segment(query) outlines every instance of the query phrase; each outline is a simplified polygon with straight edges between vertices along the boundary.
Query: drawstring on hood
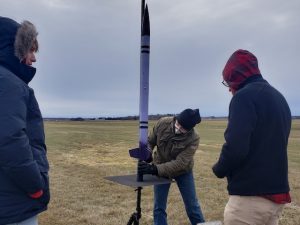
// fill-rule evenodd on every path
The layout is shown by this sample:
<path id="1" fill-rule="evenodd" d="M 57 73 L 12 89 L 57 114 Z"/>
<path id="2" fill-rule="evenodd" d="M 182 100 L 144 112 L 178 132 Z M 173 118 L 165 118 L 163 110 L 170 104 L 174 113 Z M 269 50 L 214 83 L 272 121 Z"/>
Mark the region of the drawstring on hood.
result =
<path id="1" fill-rule="evenodd" d="M 229 84 L 230 90 L 231 88 L 234 92 L 236 91 L 240 88 L 242 83 L 248 78 L 254 75 L 260 75 L 260 71 L 258 67 L 258 62 L 256 57 L 250 52 L 246 50 L 238 49 L 240 50 L 235 51 L 228 60 L 224 68 L 223 73 L 223 79 Z"/>
<path id="2" fill-rule="evenodd" d="M 38 34 L 34 25 L 28 21 L 25 21 L 20 24 L 13 20 L 9 18 L 3 17 L 0 16 L 0 64 L 12 72 L 21 79 L 27 84 L 31 81 L 34 76 L 36 72 L 36 69 L 21 62 L 25 58 L 27 53 L 29 53 L 33 45 L 36 40 Z"/>

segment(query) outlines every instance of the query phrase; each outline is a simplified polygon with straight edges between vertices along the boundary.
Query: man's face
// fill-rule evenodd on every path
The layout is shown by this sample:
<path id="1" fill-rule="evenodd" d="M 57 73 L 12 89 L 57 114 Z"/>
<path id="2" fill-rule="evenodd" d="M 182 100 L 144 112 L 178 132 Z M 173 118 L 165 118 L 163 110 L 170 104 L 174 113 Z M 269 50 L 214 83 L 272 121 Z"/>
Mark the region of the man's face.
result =
<path id="1" fill-rule="evenodd" d="M 35 51 L 34 49 L 30 49 L 32 50 L 28 53 L 27 54 L 25 57 L 23 62 L 27 65 L 31 66 L 32 64 L 32 63 L 36 62 Z"/>
<path id="2" fill-rule="evenodd" d="M 232 93 L 232 95 L 234 95 L 236 91 L 230 86 L 229 82 L 227 82 L 224 80 L 223 79 L 222 84 L 230 90 L 228 91 Z"/>
<path id="3" fill-rule="evenodd" d="M 183 134 L 187 133 L 187 130 L 186 130 L 179 124 L 177 120 L 176 119 L 175 126 L 175 133 L 178 134 Z"/>
<path id="4" fill-rule="evenodd" d="M 229 93 L 230 91 L 232 95 L 234 95 L 236 91 L 233 89 L 229 87 Z"/>

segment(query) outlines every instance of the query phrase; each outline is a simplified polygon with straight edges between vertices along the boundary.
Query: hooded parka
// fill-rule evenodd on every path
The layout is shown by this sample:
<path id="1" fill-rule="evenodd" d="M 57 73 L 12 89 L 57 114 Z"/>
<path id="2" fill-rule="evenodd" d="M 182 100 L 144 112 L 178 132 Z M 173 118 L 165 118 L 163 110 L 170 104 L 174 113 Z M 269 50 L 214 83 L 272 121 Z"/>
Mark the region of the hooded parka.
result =
<path id="1" fill-rule="evenodd" d="M 20 24 L 8 18 L 0 17 L 0 225 L 20 222 L 26 219 L 34 216 L 47 209 L 47 205 L 50 199 L 48 173 L 49 167 L 46 155 L 46 148 L 43 121 L 39 107 L 33 91 L 28 85 L 36 72 L 35 68 L 22 63 L 20 57 L 30 50 L 32 38 L 36 38 L 37 33 L 34 27 L 30 22 L 26 21 Z M 43 189 L 43 195 L 36 199 L 29 195 L 35 193 Z"/>

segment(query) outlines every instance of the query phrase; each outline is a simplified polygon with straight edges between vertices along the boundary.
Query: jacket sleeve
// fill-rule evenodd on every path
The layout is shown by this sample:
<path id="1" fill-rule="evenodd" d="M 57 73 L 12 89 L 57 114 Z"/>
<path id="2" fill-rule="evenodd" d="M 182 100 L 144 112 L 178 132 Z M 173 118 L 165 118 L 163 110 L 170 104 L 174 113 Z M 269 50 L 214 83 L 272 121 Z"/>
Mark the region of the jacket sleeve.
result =
<path id="1" fill-rule="evenodd" d="M 157 128 L 159 125 L 159 120 L 157 124 L 155 124 L 155 125 L 150 133 L 148 137 L 148 146 L 153 153 L 153 150 L 157 144 Z"/>
<path id="2" fill-rule="evenodd" d="M 220 156 L 218 161 L 213 167 L 213 171 L 216 176 L 220 178 L 227 176 L 229 176 L 231 172 L 238 169 L 242 165 L 248 154 L 250 146 L 251 135 L 256 125 L 257 117 L 254 104 L 248 96 L 236 94 L 232 99 L 229 109 L 229 119 L 227 128 L 225 132 L 225 142 L 222 148 Z"/>
<path id="3" fill-rule="evenodd" d="M 164 177 L 172 178 L 180 175 L 187 172 L 192 168 L 193 164 L 193 158 L 196 151 L 199 145 L 199 137 L 192 142 L 181 152 L 177 155 L 176 159 L 172 160 L 168 162 L 156 165 L 158 170 L 158 175 Z"/>
<path id="4" fill-rule="evenodd" d="M 0 168 L 12 182 L 26 193 L 29 194 L 35 193 L 44 188 L 44 183 L 37 164 L 33 159 L 31 148 L 28 137 L 26 133 L 26 120 L 27 112 L 28 90 L 24 87 L 6 87 L 4 88 L 0 86 L 0 102 L 2 106 L 0 112 L 0 122 L 1 126 L 0 131 Z"/>

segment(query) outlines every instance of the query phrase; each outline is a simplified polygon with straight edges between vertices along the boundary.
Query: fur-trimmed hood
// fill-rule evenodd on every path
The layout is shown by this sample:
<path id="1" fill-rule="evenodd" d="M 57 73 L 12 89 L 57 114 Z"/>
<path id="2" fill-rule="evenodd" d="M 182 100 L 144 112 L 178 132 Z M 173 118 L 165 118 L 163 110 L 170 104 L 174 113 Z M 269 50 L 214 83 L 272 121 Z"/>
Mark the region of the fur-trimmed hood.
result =
<path id="1" fill-rule="evenodd" d="M 28 21 L 25 21 L 20 24 L 13 20 L 9 18 L 3 17 L 0 16 L 0 64 L 11 71 L 26 83 L 28 84 L 32 79 L 35 74 L 36 69 L 21 62 L 25 57 L 26 55 L 31 49 L 35 40 L 36 40 L 38 34 L 34 25 Z"/>
<path id="2" fill-rule="evenodd" d="M 23 60 L 28 52 L 30 51 L 36 39 L 38 34 L 34 25 L 30 22 L 25 20 L 26 21 L 23 21 L 17 31 L 15 38 L 14 46 L 15 52 L 15 56 L 16 56 L 21 60 Z"/>

